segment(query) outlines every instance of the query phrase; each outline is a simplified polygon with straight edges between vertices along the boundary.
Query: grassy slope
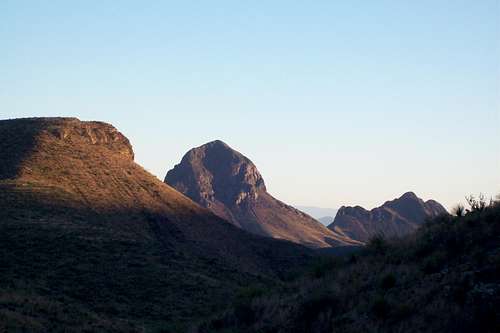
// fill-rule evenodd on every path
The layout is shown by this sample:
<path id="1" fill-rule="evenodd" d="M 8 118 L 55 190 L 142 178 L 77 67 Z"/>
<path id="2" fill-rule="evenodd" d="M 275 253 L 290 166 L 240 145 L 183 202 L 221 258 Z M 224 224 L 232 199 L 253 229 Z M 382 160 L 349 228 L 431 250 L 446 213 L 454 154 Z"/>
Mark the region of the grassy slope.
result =
<path id="1" fill-rule="evenodd" d="M 387 242 L 381 239 L 373 239 L 366 249 L 354 255 L 342 258 L 327 258 L 320 261 L 309 271 L 292 282 L 268 292 L 257 287 L 250 289 L 223 314 L 199 327 L 199 332 L 437 332 L 500 332 L 500 320 L 498 310 L 500 303 L 500 205 L 496 204 L 481 212 L 470 213 L 463 217 L 439 217 L 423 226 L 416 234 L 400 241 Z"/>
<path id="2" fill-rule="evenodd" d="M 309 251 L 293 244 L 252 236 L 226 223 L 161 182 L 134 163 L 127 139 L 116 134 L 111 126 L 100 123 L 86 123 L 71 119 L 0 121 L 0 245 L 0 331 L 138 331 L 174 327 L 169 331 L 179 331 L 184 324 L 211 314 L 228 304 L 236 290 L 249 283 L 272 283 L 289 269 L 309 258 Z"/>

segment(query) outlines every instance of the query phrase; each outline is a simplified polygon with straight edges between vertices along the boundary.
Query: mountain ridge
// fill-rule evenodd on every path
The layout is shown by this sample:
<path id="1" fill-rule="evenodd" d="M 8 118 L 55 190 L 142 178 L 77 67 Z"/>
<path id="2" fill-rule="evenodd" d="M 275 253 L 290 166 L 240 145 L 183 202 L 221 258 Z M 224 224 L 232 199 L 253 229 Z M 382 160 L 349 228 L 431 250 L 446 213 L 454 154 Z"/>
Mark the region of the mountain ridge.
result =
<path id="1" fill-rule="evenodd" d="M 384 202 L 381 206 L 368 210 L 360 206 L 342 206 L 339 210 L 334 220 L 327 228 L 333 229 L 342 230 L 345 234 L 354 239 L 365 242 L 372 237 L 379 235 L 387 237 L 400 237 L 412 232 L 425 222 L 426 219 L 433 218 L 441 214 L 446 214 L 447 212 L 445 208 L 435 200 L 422 201 L 414 192 L 408 191 L 398 198 Z"/>
<path id="2" fill-rule="evenodd" d="M 289 240 L 312 247 L 326 247 L 338 245 L 353 245 L 359 243 L 333 231 L 329 230 L 311 217 L 295 208 L 280 201 L 269 194 L 263 178 L 252 161 L 242 154 L 236 151 L 220 140 L 215 140 L 190 150 L 184 155 L 180 163 L 167 173 L 165 182 L 186 195 L 204 207 L 210 209 L 216 214 L 226 219 L 238 227 L 256 234 Z"/>

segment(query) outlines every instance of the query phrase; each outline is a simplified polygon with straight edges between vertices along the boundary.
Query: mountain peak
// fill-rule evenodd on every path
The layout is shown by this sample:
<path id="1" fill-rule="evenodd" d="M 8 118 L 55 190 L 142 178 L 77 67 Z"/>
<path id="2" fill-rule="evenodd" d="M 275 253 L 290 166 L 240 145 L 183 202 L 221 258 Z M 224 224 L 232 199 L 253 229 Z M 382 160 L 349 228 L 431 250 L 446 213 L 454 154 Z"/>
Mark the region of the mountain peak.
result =
<path id="1" fill-rule="evenodd" d="M 314 247 L 324 247 L 337 244 L 348 244 L 353 241 L 331 231 L 309 216 L 281 202 L 273 197 L 267 192 L 264 180 L 257 168 L 252 161 L 220 140 L 216 140 L 190 150 L 182 159 L 181 162 L 168 172 L 164 181 L 178 190 L 199 204 L 211 210 L 217 215 L 243 229 L 256 234 L 286 239 Z"/>
<path id="2" fill-rule="evenodd" d="M 206 146 L 209 147 L 221 147 L 228 148 L 232 149 L 229 145 L 222 141 L 222 140 L 217 139 L 212 141 L 211 141 L 201 146 L 202 147 Z"/>
<path id="3" fill-rule="evenodd" d="M 409 191 L 405 193 L 398 199 L 409 200 L 419 200 L 418 196 L 413 192 L 411 191 Z"/>
<path id="4" fill-rule="evenodd" d="M 443 206 L 433 200 L 425 202 L 412 191 L 404 193 L 401 197 L 386 202 L 381 206 L 375 208 L 369 211 L 359 206 L 351 207 L 342 206 L 337 214 L 333 223 L 328 227 L 332 229 L 335 227 L 340 228 L 348 236 L 356 240 L 362 241 L 366 241 L 375 235 L 383 235 L 389 237 L 402 236 L 413 231 L 428 219 L 447 212 Z"/>

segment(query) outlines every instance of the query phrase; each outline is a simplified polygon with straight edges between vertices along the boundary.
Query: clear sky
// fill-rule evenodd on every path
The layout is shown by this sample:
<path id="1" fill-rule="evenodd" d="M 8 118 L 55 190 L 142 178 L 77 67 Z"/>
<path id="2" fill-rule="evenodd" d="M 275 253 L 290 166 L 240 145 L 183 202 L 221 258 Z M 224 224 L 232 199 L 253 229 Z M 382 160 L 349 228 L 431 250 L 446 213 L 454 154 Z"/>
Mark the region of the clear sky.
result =
<path id="1" fill-rule="evenodd" d="M 370 208 L 411 189 L 424 199 L 435 198 L 449 207 L 471 193 L 500 194 L 500 6 L 498 0 L 366 1 L 41 1 L 1 0 L 0 5 L 0 118 L 36 116 L 75 116 L 83 120 L 109 121 L 131 139 L 139 163 L 162 179 L 189 148 L 220 138 L 253 160 L 263 175 L 272 194 L 291 204 L 330 207 L 359 204 Z"/>

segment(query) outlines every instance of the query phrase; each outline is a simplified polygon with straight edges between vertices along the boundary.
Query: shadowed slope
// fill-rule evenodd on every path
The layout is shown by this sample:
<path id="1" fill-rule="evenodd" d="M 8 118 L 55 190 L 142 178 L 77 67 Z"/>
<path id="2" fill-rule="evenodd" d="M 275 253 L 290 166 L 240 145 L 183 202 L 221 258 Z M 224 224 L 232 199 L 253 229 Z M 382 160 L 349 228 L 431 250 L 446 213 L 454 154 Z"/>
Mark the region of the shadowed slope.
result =
<path id="1" fill-rule="evenodd" d="M 68 329 L 102 331 L 117 331 L 159 328 L 172 323 L 184 323 L 211 313 L 226 303 L 240 286 L 252 282 L 274 279 L 310 257 L 309 250 L 293 244 L 254 236 L 230 225 L 151 175 L 133 161 L 133 152 L 128 140 L 111 125 L 97 122 L 84 122 L 71 118 L 40 118 L 0 121 L 0 162 L 0 240 L 3 249 L 0 258 L 0 328 L 48 331 Z"/>
<path id="2" fill-rule="evenodd" d="M 205 207 L 239 227 L 255 234 L 285 239 L 312 247 L 322 247 L 357 244 L 357 242 L 330 230 L 306 214 L 274 198 L 268 193 L 263 179 L 256 167 L 250 160 L 221 141 L 217 140 L 191 150 L 183 157 L 181 162 L 168 172 L 165 178 L 165 182 Z"/>
<path id="3" fill-rule="evenodd" d="M 259 332 L 294 333 L 312 332 L 316 333 L 347 332 L 399 332 L 418 333 L 425 332 L 470 333 L 475 332 L 496 333 L 500 331 L 500 317 L 497 312 L 500 305 L 500 201 L 487 207 L 477 208 L 462 217 L 442 215 L 424 224 L 414 233 L 403 238 L 385 241 L 379 238 L 372 241 L 364 248 L 345 257 L 323 257 L 306 272 L 293 281 L 273 290 L 262 291 L 241 299 L 221 315 L 217 316 L 194 331 L 199 333 L 228 332 L 250 333 Z"/>
<path id="4" fill-rule="evenodd" d="M 350 237 L 357 240 L 365 242 L 375 235 L 382 235 L 387 237 L 402 236 L 416 230 L 426 219 L 433 218 L 441 214 L 446 214 L 445 208 L 437 202 L 433 200 L 424 201 L 416 196 L 413 192 L 407 192 L 399 198 L 386 202 L 381 206 L 373 209 L 369 211 L 359 206 L 351 207 L 341 207 L 338 212 L 333 223 L 327 227 L 333 230 L 340 230 Z"/>

